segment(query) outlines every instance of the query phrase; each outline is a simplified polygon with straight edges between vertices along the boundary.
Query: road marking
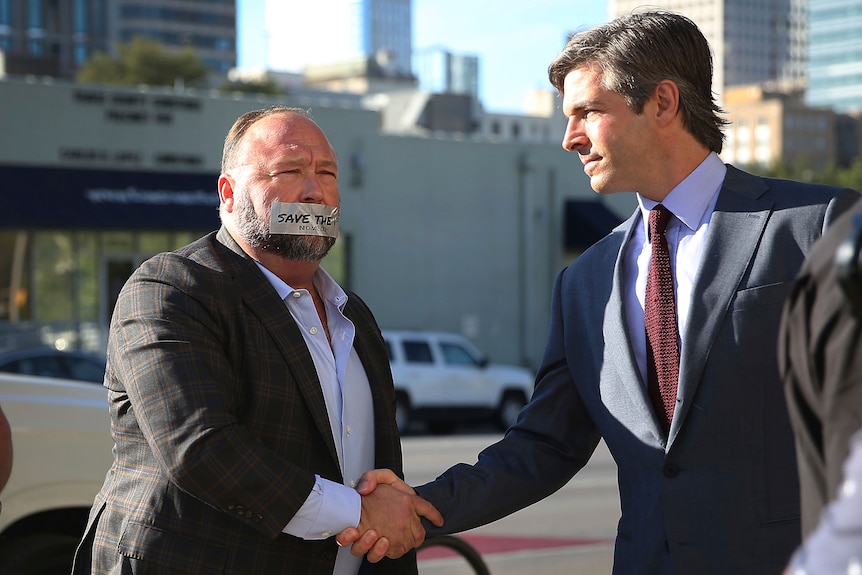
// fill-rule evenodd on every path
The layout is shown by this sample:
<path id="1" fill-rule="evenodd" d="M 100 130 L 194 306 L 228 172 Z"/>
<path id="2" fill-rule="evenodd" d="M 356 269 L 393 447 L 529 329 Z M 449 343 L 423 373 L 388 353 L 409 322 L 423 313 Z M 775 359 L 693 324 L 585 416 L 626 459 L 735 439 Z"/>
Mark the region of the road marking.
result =
<path id="1" fill-rule="evenodd" d="M 613 544 L 613 540 L 605 539 L 571 538 L 561 538 L 522 536 L 463 534 L 458 536 L 470 543 L 483 557 L 504 553 L 578 547 L 605 547 Z M 455 551 L 446 547 L 437 545 L 423 549 L 418 552 L 419 561 L 457 556 Z"/>

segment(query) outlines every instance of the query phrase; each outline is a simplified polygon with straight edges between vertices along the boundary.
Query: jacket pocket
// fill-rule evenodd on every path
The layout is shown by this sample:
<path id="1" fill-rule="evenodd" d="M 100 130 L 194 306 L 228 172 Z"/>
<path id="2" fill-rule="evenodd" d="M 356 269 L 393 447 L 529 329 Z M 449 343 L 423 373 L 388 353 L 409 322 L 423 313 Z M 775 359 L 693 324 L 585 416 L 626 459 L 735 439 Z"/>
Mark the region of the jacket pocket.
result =
<path id="1" fill-rule="evenodd" d="M 118 552 L 136 565 L 135 573 L 159 575 L 196 573 L 204 575 L 219 575 L 223 573 L 228 554 L 228 548 L 213 543 L 166 531 L 155 527 L 134 522 L 129 522 L 124 529 L 118 544 Z"/>

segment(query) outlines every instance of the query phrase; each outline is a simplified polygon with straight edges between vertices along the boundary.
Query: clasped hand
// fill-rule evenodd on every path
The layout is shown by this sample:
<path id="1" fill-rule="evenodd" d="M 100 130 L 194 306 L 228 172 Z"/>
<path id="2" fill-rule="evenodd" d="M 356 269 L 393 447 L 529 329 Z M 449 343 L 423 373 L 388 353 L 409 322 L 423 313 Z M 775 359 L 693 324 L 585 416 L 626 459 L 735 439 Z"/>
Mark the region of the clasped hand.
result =
<path id="1" fill-rule="evenodd" d="M 351 546 L 351 553 L 356 556 L 366 555 L 369 562 L 378 562 L 384 557 L 397 558 L 423 543 L 426 534 L 419 518 L 424 517 L 437 527 L 442 526 L 443 518 L 437 509 L 427 501 L 416 495 L 413 488 L 396 476 L 390 469 L 367 471 L 358 482 L 357 491 L 362 497 L 361 517 L 358 528 L 349 528 L 340 533 L 336 539 L 340 546 Z"/>

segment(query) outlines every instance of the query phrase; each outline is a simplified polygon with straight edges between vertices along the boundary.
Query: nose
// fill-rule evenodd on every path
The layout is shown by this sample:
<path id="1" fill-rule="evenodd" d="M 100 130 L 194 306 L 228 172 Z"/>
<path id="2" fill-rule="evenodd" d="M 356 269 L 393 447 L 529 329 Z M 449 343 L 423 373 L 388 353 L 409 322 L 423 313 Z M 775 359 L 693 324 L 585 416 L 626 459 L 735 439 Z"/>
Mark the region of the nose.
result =
<path id="1" fill-rule="evenodd" d="M 324 196 L 324 189 L 316 174 L 309 174 L 304 180 L 301 193 L 300 201 L 307 203 L 322 203 Z"/>
<path id="2" fill-rule="evenodd" d="M 588 145 L 588 140 L 579 121 L 573 117 L 569 117 L 562 142 L 562 147 L 567 151 L 574 152 L 579 150 Z"/>

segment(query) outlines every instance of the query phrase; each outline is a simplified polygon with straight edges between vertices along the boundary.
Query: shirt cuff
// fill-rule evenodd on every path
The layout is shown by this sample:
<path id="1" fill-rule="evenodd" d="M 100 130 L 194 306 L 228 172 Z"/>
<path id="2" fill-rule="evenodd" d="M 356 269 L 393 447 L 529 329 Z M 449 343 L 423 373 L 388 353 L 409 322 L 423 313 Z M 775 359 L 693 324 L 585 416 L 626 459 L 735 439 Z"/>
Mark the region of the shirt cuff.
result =
<path id="1" fill-rule="evenodd" d="M 308 540 L 317 540 L 326 539 L 339 533 L 349 527 L 357 527 L 359 523 L 361 514 L 361 496 L 353 489 L 344 485 L 325 479 L 315 474 L 315 484 L 305 502 L 283 530 L 285 533 Z"/>

